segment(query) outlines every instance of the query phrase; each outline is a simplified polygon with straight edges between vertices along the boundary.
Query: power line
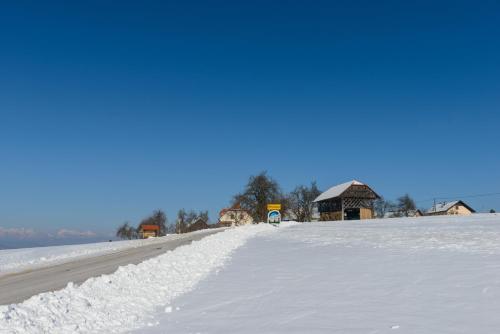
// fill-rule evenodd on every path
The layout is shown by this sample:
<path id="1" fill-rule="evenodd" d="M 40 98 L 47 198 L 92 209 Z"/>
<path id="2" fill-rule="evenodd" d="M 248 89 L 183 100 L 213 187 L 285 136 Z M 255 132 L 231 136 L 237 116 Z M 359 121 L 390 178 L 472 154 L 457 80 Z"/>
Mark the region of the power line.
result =
<path id="1" fill-rule="evenodd" d="M 458 199 L 469 198 L 485 197 L 492 196 L 496 196 L 500 195 L 500 192 L 496 192 L 494 193 L 489 193 L 470 195 L 455 196 L 441 197 L 436 197 L 429 199 L 422 200 L 416 201 L 417 203 L 428 202 L 436 200 Z"/>

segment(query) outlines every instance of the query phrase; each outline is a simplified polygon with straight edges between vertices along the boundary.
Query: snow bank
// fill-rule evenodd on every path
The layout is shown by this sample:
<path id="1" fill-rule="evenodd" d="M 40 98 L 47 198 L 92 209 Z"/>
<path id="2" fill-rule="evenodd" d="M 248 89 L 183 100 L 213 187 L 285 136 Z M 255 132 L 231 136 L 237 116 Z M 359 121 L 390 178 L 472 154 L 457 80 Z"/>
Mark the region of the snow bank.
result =
<path id="1" fill-rule="evenodd" d="M 0 275 L 50 265 L 57 264 L 80 258 L 83 258 L 105 254 L 156 243 L 172 239 L 179 238 L 175 235 L 171 235 L 165 237 L 157 238 L 97 243 L 59 246 L 26 248 L 16 249 L 0 250 Z"/>
<path id="2" fill-rule="evenodd" d="M 115 333 L 122 332 L 145 325 L 157 307 L 167 305 L 176 297 L 189 291 L 212 271 L 221 267 L 227 260 L 233 251 L 242 245 L 250 238 L 261 232 L 271 233 L 279 229 L 265 224 L 234 228 L 214 235 L 208 236 L 201 240 L 136 265 L 121 267 L 113 274 L 90 279 L 79 286 L 70 283 L 66 288 L 59 291 L 37 295 L 20 304 L 0 307 L 0 334 L 46 333 Z"/>
<path id="3" fill-rule="evenodd" d="M 302 333 L 331 333 L 354 334 L 366 333 L 445 334 L 500 333 L 500 215 L 473 215 L 468 217 L 444 217 L 404 218 L 350 222 L 324 222 L 300 224 L 252 239 L 233 256 L 230 263 L 216 277 L 212 275 L 198 285 L 196 290 L 175 300 L 168 311 L 161 310 L 155 316 L 154 326 L 138 329 L 137 334 L 237 333 L 242 334 L 268 333 L 279 334 Z"/>

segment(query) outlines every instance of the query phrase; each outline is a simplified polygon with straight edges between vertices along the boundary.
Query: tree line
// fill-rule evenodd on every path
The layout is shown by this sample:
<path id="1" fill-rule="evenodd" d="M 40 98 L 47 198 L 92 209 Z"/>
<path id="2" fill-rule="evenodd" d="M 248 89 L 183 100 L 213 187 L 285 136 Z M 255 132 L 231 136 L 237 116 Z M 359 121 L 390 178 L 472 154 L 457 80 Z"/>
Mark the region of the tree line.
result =
<path id="1" fill-rule="evenodd" d="M 281 213 L 285 217 L 300 222 L 307 222 L 313 220 L 314 201 L 321 193 L 314 181 L 307 185 L 298 185 L 289 193 L 284 192 L 278 182 L 268 175 L 266 170 L 256 175 L 250 176 L 242 192 L 232 196 L 231 206 L 246 210 L 256 223 L 267 221 L 267 203 L 280 203 L 282 207 Z M 188 211 L 182 209 L 177 212 L 177 217 L 174 223 L 169 224 L 166 214 L 161 210 L 157 210 L 151 215 L 140 221 L 137 227 L 132 226 L 127 221 L 117 229 L 117 236 L 124 239 L 133 239 L 139 237 L 138 232 L 141 225 L 159 225 L 159 236 L 163 236 L 169 233 L 184 233 L 190 231 L 190 226 L 195 222 L 201 222 L 200 226 L 209 226 L 209 218 L 208 211 L 201 211 L 197 212 L 193 210 Z M 416 209 L 415 201 L 407 194 L 398 198 L 396 202 L 387 201 L 381 198 L 374 202 L 374 209 L 376 217 L 384 218 L 388 212 L 395 217 L 401 217 L 413 215 Z M 218 226 L 214 223 L 213 227 Z"/>
<path id="2" fill-rule="evenodd" d="M 407 217 L 415 215 L 417 208 L 414 200 L 407 194 L 406 194 L 398 198 L 396 202 L 386 200 L 382 197 L 378 199 L 374 202 L 374 213 L 377 218 L 383 218 L 387 216 L 392 217 Z"/>
<path id="3" fill-rule="evenodd" d="M 289 193 L 285 193 L 276 180 L 267 175 L 267 172 L 264 171 L 256 175 L 250 177 L 243 191 L 233 196 L 231 203 L 231 207 L 239 207 L 248 211 L 255 222 L 265 222 L 267 219 L 267 204 L 272 203 L 280 203 L 282 206 L 282 212 L 292 216 L 294 220 L 303 222 L 312 220 L 314 199 L 321 193 L 315 182 L 311 182 L 310 186 L 300 185 Z M 202 222 L 208 225 L 209 221 L 208 211 L 201 211 L 197 212 L 193 210 L 188 211 L 182 209 L 178 211 L 176 219 L 174 223 L 168 223 L 167 215 L 161 210 L 156 210 L 149 216 L 140 221 L 137 226 L 132 226 L 128 221 L 119 226 L 116 232 L 116 236 L 123 239 L 134 239 L 139 237 L 139 230 L 141 225 L 155 225 L 159 226 L 159 236 L 163 236 L 169 233 L 184 233 L 188 231 L 190 226 L 194 222 Z"/>
<path id="4" fill-rule="evenodd" d="M 195 222 L 203 222 L 205 226 L 209 224 L 209 218 L 208 211 L 201 211 L 197 212 L 193 210 L 187 211 L 184 209 L 178 210 L 177 218 L 175 223 L 169 223 L 165 212 L 161 210 L 156 210 L 149 216 L 141 220 L 137 226 L 132 226 L 128 221 L 117 227 L 116 236 L 122 239 L 136 239 L 140 237 L 139 232 L 141 225 L 155 225 L 159 227 L 158 236 L 164 236 L 168 234 L 179 233 L 184 233 L 188 232 L 189 225 Z"/>

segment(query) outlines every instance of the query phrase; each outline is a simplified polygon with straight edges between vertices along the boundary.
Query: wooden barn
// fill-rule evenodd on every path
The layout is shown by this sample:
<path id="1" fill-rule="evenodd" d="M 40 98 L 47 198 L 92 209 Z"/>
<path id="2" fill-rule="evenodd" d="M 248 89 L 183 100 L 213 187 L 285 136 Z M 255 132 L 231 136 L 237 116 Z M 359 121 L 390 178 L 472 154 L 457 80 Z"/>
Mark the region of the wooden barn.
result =
<path id="1" fill-rule="evenodd" d="M 373 201 L 381 197 L 376 193 L 367 185 L 355 180 L 353 180 L 336 186 L 329 189 L 316 198 L 314 202 L 317 203 L 321 221 L 342 220 L 349 220 L 370 219 L 374 218 Z"/>

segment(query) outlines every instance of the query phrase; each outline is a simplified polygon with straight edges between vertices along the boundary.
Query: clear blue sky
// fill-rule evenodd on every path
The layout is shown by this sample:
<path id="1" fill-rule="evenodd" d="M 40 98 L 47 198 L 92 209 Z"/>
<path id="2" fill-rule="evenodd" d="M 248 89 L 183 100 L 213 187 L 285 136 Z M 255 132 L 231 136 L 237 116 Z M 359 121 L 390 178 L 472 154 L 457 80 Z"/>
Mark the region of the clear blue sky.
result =
<path id="1" fill-rule="evenodd" d="M 409 2 L 405 1 L 286 1 L 164 2 L 138 1 L 61 3 L 13 1 L 0 9 L 0 227 L 68 228 L 109 232 L 126 219 L 134 223 L 158 207 L 164 209 L 171 221 L 179 208 L 209 210 L 213 218 L 246 183 L 248 176 L 265 169 L 287 190 L 316 179 L 322 189 L 354 178 L 366 182 L 389 200 L 407 192 L 418 200 L 447 196 L 500 192 L 500 5 L 494 1 Z M 465 199 L 477 210 L 500 209 L 500 196 Z"/>

